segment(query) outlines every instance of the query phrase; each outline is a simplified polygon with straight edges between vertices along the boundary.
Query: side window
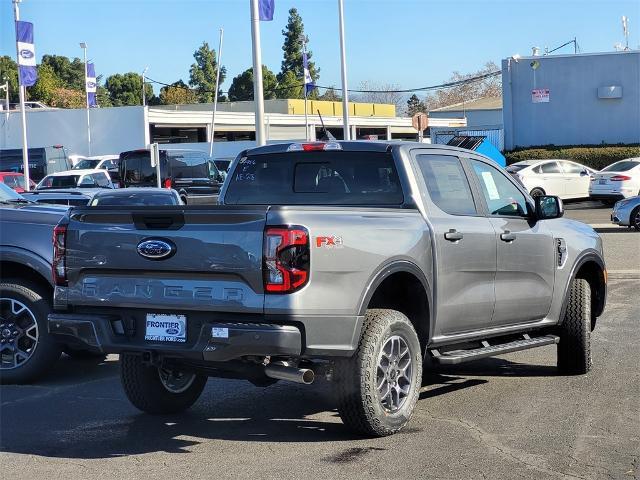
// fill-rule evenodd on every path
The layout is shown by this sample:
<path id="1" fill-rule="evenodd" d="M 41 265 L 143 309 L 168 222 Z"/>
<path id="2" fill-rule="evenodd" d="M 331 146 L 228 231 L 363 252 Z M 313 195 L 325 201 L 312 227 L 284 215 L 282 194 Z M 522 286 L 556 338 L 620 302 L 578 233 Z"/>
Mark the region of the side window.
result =
<path id="1" fill-rule="evenodd" d="M 541 170 L 541 172 L 546 174 L 551 173 L 562 173 L 562 172 L 557 162 L 547 162 L 549 163 L 545 163 L 540 166 Z"/>
<path id="2" fill-rule="evenodd" d="M 579 174 L 584 170 L 580 165 L 570 162 L 560 162 L 563 169 L 565 173 L 575 174 Z"/>
<path id="3" fill-rule="evenodd" d="M 79 186 L 82 186 L 87 187 L 96 185 L 95 179 L 94 179 L 92 175 L 84 175 L 81 179 Z"/>
<path id="4" fill-rule="evenodd" d="M 481 189 L 486 201 L 490 215 L 505 216 L 516 216 L 525 217 L 528 215 L 527 210 L 527 205 L 525 197 L 513 183 L 503 174 L 497 169 L 492 166 L 476 160 L 470 160 L 474 171 L 480 183 Z"/>
<path id="5" fill-rule="evenodd" d="M 108 179 L 106 175 L 102 173 L 96 173 L 91 175 L 99 187 L 109 187 L 109 183 Z"/>
<path id="6" fill-rule="evenodd" d="M 458 158 L 453 156 L 426 155 L 416 155 L 416 160 L 424 178 L 427 190 L 432 201 L 443 211 L 452 215 L 473 215 L 477 212 L 467 177 Z"/>

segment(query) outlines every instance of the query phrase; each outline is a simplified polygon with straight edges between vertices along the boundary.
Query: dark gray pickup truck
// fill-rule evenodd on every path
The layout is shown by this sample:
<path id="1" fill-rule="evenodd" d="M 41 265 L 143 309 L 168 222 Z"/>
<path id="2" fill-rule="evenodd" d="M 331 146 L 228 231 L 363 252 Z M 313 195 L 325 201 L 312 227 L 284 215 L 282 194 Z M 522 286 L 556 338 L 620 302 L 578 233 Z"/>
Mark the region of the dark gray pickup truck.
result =
<path id="1" fill-rule="evenodd" d="M 280 379 L 309 384 L 320 373 L 335 383 L 340 415 L 348 426 L 367 435 L 388 435 L 401 429 L 409 420 L 418 399 L 424 361 L 451 364 L 534 347 L 557 344 L 559 370 L 568 374 L 585 374 L 591 366 L 590 334 L 606 303 L 606 273 L 600 238 L 589 226 L 562 218 L 562 201 L 550 195 L 533 199 L 506 173 L 487 158 L 463 149 L 412 143 L 320 142 L 273 145 L 242 152 L 233 163 L 220 195 L 221 206 L 130 209 L 104 207 L 75 209 L 55 229 L 54 240 L 55 313 L 49 316 L 50 333 L 65 342 L 121 355 L 121 381 L 133 405 L 149 413 L 179 412 L 191 406 L 200 395 L 209 376 L 247 379 L 260 386 Z"/>

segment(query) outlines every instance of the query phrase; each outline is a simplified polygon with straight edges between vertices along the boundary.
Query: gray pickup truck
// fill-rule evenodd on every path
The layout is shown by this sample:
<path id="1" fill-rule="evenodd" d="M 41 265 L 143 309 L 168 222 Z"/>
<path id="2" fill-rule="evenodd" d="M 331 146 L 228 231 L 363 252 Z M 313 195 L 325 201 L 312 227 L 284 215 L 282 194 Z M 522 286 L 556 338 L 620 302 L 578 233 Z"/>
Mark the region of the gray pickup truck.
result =
<path id="1" fill-rule="evenodd" d="M 506 173 L 487 158 L 464 149 L 412 143 L 332 142 L 274 144 L 242 152 L 232 164 L 216 207 L 77 208 L 55 228 L 54 240 L 55 311 L 49 318 L 49 331 L 64 342 L 120 355 L 122 385 L 133 405 L 149 413 L 175 413 L 190 407 L 199 397 L 209 376 L 246 379 L 260 386 L 280 379 L 310 384 L 318 374 L 334 382 L 340 416 L 350 428 L 368 435 L 387 435 L 399 431 L 409 420 L 420 393 L 423 365 L 457 363 L 545 345 L 557 344 L 559 371 L 569 374 L 585 374 L 591 367 L 590 334 L 606 303 L 606 275 L 601 239 L 589 226 L 562 218 L 562 201 L 550 195 L 533 199 Z"/>

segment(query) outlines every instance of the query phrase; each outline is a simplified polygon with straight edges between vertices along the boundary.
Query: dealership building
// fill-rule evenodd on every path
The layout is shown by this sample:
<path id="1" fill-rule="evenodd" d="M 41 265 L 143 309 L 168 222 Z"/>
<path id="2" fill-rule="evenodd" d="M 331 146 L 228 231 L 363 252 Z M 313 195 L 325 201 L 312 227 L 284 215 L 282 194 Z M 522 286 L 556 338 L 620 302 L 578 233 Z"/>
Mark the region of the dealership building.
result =
<path id="1" fill-rule="evenodd" d="M 555 145 L 630 144 L 640 143 L 640 50 L 615 52 L 521 57 L 513 57 L 502 61 L 503 115 L 505 149 L 509 150 L 520 147 Z"/>

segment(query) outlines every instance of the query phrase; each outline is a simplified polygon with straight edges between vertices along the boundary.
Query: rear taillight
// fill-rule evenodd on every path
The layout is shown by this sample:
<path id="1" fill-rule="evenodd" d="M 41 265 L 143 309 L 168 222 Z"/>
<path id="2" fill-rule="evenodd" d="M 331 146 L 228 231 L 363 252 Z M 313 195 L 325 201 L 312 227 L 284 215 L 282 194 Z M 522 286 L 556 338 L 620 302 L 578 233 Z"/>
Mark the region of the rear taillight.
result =
<path id="1" fill-rule="evenodd" d="M 626 181 L 631 180 L 631 177 L 624 175 L 616 175 L 611 177 L 610 176 L 610 181 Z"/>
<path id="2" fill-rule="evenodd" d="M 168 189 L 172 189 L 172 179 L 170 178 L 166 178 L 164 181 L 164 188 Z"/>
<path id="3" fill-rule="evenodd" d="M 310 257 L 309 236 L 307 231 L 304 227 L 296 226 L 270 227 L 265 230 L 264 244 L 263 274 L 265 291 L 269 293 L 289 293 L 299 290 L 307 283 L 309 276 Z"/>
<path id="4" fill-rule="evenodd" d="M 53 235 L 53 253 L 52 272 L 54 284 L 57 286 L 67 286 L 66 246 L 67 225 L 59 224 L 54 228 Z"/>

